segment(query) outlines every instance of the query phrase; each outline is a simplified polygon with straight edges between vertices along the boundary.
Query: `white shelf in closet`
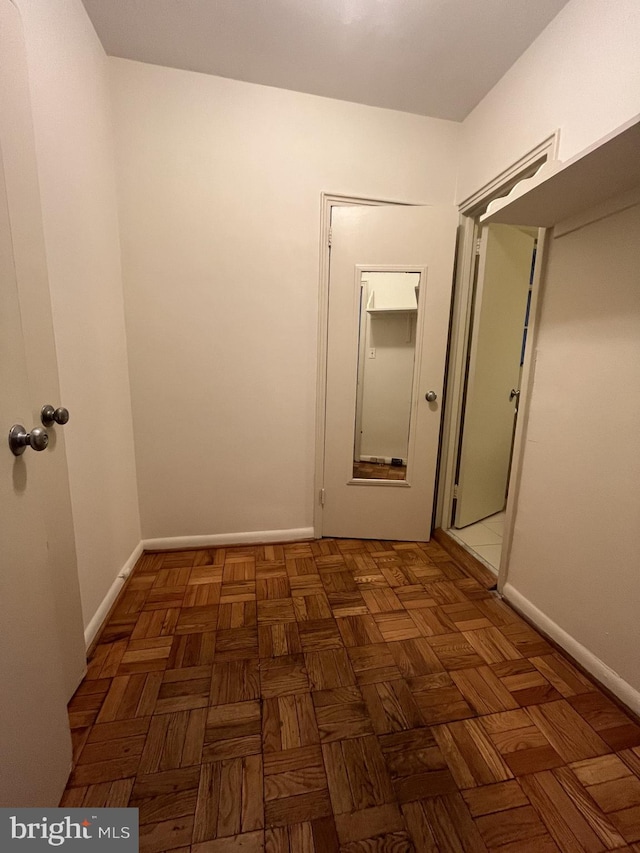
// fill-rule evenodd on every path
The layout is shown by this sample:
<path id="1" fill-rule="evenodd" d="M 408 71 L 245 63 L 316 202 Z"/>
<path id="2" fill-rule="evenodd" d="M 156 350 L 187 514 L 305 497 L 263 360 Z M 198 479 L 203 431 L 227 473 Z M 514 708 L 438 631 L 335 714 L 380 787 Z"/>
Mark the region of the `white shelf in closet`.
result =
<path id="1" fill-rule="evenodd" d="M 640 114 L 566 162 L 549 161 L 531 178 L 521 181 L 508 196 L 494 200 L 481 218 L 482 224 L 498 223 L 525 226 L 550 227 L 625 191 L 640 185 Z"/>

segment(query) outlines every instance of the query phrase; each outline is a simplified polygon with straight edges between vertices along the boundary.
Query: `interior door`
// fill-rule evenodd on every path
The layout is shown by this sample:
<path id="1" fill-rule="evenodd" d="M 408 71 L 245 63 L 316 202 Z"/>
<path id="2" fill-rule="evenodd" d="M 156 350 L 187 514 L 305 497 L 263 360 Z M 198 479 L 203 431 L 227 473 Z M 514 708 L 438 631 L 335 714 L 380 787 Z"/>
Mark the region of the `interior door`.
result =
<path id="1" fill-rule="evenodd" d="M 457 216 L 455 207 L 354 206 L 332 208 L 329 296 L 323 530 L 324 536 L 425 541 L 430 537 L 441 414 Z M 408 429 L 403 447 L 381 444 L 377 454 L 369 448 L 370 474 L 366 479 L 358 471 L 356 428 L 369 435 L 382 432 L 382 420 L 395 427 L 405 416 Z M 377 406 L 371 404 L 371 396 L 382 374 L 386 373 L 386 396 L 380 398 Z M 377 430 L 367 430 L 362 419 L 371 411 L 378 411 Z M 367 315 L 369 336 L 363 346 L 363 314 Z M 399 397 L 408 410 L 392 408 Z M 408 388 L 407 394 L 398 394 L 400 386 Z"/>
<path id="2" fill-rule="evenodd" d="M 58 392 L 46 278 L 42 278 L 42 232 L 32 226 L 37 192 L 26 73 L 21 25 L 17 10 L 9 0 L 0 0 L 0 288 L 0 507 L 0 555 L 0 770 L 0 807 L 56 806 L 70 770 L 71 744 L 66 705 L 71 690 L 81 676 L 84 656 L 77 576 L 73 548 L 67 561 L 64 540 L 71 523 L 63 439 L 56 440 L 52 430 L 49 450 L 37 453 L 29 447 L 19 458 L 11 453 L 7 440 L 9 429 L 17 421 L 29 430 L 38 425 L 38 409 L 45 403 L 55 403 Z"/>
<path id="3" fill-rule="evenodd" d="M 513 226 L 491 225 L 483 229 L 473 321 L 458 477 L 455 527 L 460 528 L 504 510 L 510 466 L 517 399 L 510 393 L 519 389 L 524 330 L 535 237 Z"/>

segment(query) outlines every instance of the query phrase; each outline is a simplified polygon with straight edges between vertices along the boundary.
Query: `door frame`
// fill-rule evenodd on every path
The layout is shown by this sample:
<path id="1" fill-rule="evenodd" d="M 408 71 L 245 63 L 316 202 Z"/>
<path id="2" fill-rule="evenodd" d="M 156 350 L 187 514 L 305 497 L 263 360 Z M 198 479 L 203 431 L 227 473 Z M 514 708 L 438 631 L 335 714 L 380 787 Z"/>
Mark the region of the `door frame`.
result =
<path id="1" fill-rule="evenodd" d="M 433 527 L 448 530 L 451 526 L 457 463 L 460 444 L 467 365 L 470 351 L 473 299 L 477 273 L 476 248 L 479 237 L 479 217 L 490 201 L 505 195 L 522 179 L 530 176 L 549 160 L 557 159 L 561 131 L 557 130 L 460 203 L 459 241 L 457 250 L 448 359 L 447 364 L 441 449 L 438 468 L 437 489 Z M 542 300 L 541 288 L 546 250 L 545 229 L 539 229 L 527 341 L 513 448 L 500 567 L 498 574 L 498 589 L 501 590 L 506 580 L 520 479 L 530 395 L 535 365 L 535 347 L 538 321 Z"/>
<path id="2" fill-rule="evenodd" d="M 320 261 L 319 282 L 317 340 L 316 409 L 315 463 L 313 500 L 314 512 L 314 538 L 323 538 L 323 495 L 325 451 L 325 418 L 326 402 L 329 296 L 331 211 L 333 207 L 356 206 L 424 206 L 427 202 L 415 200 L 407 201 L 321 192 L 321 203 L 319 257 Z"/>

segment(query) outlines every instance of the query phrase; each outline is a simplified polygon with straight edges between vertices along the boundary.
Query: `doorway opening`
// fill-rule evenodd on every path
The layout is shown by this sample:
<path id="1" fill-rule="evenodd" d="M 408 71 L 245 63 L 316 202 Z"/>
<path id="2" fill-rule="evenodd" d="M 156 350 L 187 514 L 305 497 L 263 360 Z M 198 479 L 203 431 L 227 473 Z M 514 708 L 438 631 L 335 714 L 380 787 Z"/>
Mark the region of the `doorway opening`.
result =
<path id="1" fill-rule="evenodd" d="M 437 509 L 433 523 L 497 575 L 499 589 L 505 581 L 517 495 L 522 438 L 526 417 L 527 395 L 533 361 L 533 340 L 544 251 L 543 230 L 481 224 L 481 218 L 492 201 L 506 195 L 523 180 L 533 176 L 548 161 L 557 157 L 559 135 L 557 131 L 461 204 L 458 253 L 447 372 L 446 403 L 440 459 Z"/>
<path id="2" fill-rule="evenodd" d="M 533 288 L 538 238 L 537 229 L 523 229 L 512 226 L 489 226 L 482 229 L 472 297 L 472 318 L 463 393 L 453 504 L 448 526 L 449 534 L 468 547 L 497 573 L 500 565 L 507 502 Z"/>

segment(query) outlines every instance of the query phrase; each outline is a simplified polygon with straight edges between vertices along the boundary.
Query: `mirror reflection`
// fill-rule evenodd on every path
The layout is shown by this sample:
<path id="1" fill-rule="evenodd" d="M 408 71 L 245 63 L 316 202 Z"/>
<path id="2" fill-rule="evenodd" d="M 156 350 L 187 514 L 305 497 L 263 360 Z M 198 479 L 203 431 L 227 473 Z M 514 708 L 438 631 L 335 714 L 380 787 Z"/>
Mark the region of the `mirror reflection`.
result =
<path id="1" fill-rule="evenodd" d="M 416 336 L 420 272 L 363 272 L 361 279 L 361 294 L 353 474 L 353 479 L 406 480 Z"/>

